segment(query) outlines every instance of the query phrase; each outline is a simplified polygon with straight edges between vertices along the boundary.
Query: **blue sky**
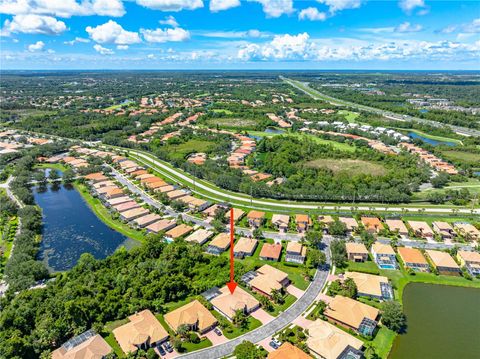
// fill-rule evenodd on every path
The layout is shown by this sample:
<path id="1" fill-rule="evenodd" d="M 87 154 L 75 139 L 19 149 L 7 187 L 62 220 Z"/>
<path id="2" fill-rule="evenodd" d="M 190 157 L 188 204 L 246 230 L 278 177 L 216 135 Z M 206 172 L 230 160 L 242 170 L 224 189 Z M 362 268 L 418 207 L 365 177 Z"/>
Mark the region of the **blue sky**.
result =
<path id="1" fill-rule="evenodd" d="M 480 1 L 444 1 L 410 0 L 374 1 L 366 0 L 328 0 L 306 1 L 284 0 L 24 0 L 0 0 L 1 30 L 0 65 L 2 69 L 442 69 L 480 69 Z"/>

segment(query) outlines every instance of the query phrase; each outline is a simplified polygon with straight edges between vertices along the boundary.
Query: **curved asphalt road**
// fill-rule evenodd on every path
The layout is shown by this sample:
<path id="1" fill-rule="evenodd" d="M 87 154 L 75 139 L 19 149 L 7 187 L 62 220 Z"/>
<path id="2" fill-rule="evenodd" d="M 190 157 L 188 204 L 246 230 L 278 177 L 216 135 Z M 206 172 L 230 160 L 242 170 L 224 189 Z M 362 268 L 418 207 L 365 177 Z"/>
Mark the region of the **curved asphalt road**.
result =
<path id="1" fill-rule="evenodd" d="M 313 280 L 301 298 L 300 298 L 285 311 L 268 323 L 250 332 L 222 344 L 179 356 L 182 358 L 194 359 L 219 358 L 232 354 L 236 346 L 245 340 L 255 343 L 271 337 L 276 333 L 291 324 L 293 320 L 300 316 L 311 305 L 322 290 L 327 280 L 329 272 L 329 268 L 319 268 L 316 273 Z M 327 263 L 330 263 L 330 254 L 327 242 L 323 250 L 327 257 Z"/>
<path id="2" fill-rule="evenodd" d="M 176 169 L 169 167 L 153 156 L 134 150 L 127 150 L 134 158 L 148 167 L 152 167 L 171 179 L 177 181 L 170 175 L 173 175 L 189 184 L 192 190 L 192 187 L 199 188 L 211 194 L 211 196 L 201 193 L 201 195 L 210 199 L 222 202 L 226 201 L 214 196 L 219 196 L 230 199 L 232 205 L 237 205 L 257 209 L 263 209 L 260 206 L 278 207 L 280 209 L 290 208 L 305 209 L 318 209 L 320 208 L 330 210 L 342 210 L 351 211 L 352 206 L 346 206 L 324 205 L 320 203 L 314 204 L 305 204 L 289 202 L 275 201 L 269 201 L 242 196 L 228 191 L 215 188 L 203 184 L 203 183 L 193 179 Z M 453 208 L 441 207 L 425 207 L 421 208 L 411 207 L 398 207 L 368 206 L 354 206 L 359 210 L 367 211 L 372 210 L 401 213 L 403 208 L 408 208 L 408 212 L 433 213 L 454 213 Z M 472 214 L 480 214 L 480 209 L 456 208 L 457 213 Z M 149 164 L 145 160 L 150 162 Z"/>

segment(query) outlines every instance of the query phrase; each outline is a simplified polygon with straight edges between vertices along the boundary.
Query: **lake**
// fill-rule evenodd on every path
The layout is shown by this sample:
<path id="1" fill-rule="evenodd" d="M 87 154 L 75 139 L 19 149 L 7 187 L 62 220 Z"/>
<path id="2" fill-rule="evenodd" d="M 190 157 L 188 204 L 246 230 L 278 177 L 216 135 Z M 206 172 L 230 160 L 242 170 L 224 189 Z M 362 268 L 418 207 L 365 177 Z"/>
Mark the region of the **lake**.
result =
<path id="1" fill-rule="evenodd" d="M 39 258 L 44 261 L 51 271 L 63 271 L 72 268 L 78 260 L 81 254 L 87 252 L 92 254 L 97 259 L 104 258 L 113 253 L 119 246 L 123 245 L 128 248 L 134 246 L 136 242 L 109 228 L 92 212 L 77 190 L 71 187 L 67 188 L 61 184 L 40 190 L 38 187 L 33 190 L 36 203 L 41 207 L 43 214 L 43 221 L 44 225 L 39 253 Z"/>
<path id="2" fill-rule="evenodd" d="M 444 141 L 440 141 L 428 138 L 414 132 L 409 132 L 408 135 L 410 138 L 415 139 L 419 139 L 433 146 L 441 145 L 456 146 L 456 143 L 454 142 Z"/>
<path id="3" fill-rule="evenodd" d="M 403 293 L 404 308 L 407 318 L 407 333 L 397 336 L 388 359 L 420 359 L 433 358 L 437 359 L 466 358 L 480 358 L 480 289 L 417 283 L 411 283 L 406 286 Z"/>

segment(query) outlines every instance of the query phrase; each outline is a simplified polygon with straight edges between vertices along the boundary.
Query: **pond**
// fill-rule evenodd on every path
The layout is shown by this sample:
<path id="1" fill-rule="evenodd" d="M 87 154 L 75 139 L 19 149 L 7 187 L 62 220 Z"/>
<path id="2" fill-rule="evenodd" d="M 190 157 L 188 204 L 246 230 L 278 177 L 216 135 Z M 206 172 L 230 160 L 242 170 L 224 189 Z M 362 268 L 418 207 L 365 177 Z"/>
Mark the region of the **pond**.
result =
<path id="1" fill-rule="evenodd" d="M 286 132 L 283 130 L 270 127 L 267 127 L 264 132 L 266 133 L 275 134 L 282 134 Z"/>
<path id="2" fill-rule="evenodd" d="M 480 358 L 480 352 L 480 289 L 429 284 L 411 283 L 406 286 L 403 293 L 404 308 L 407 318 L 407 333 L 397 336 L 388 359 L 416 359 L 433 358 L 437 359 L 464 358 Z"/>
<path id="3" fill-rule="evenodd" d="M 410 138 L 415 139 L 419 139 L 433 146 L 441 145 L 456 146 L 456 143 L 454 142 L 444 141 L 440 141 L 428 138 L 421 135 L 417 133 L 413 132 L 409 132 L 408 135 Z"/>
<path id="4" fill-rule="evenodd" d="M 42 189 L 38 187 L 34 189 L 35 202 L 42 208 L 44 226 L 39 253 L 39 258 L 44 261 L 48 268 L 52 271 L 63 271 L 72 268 L 76 263 L 82 253 L 90 253 L 97 259 L 104 258 L 114 252 L 119 246 L 132 247 L 137 243 L 105 225 L 91 210 L 76 189 L 56 184 Z"/>

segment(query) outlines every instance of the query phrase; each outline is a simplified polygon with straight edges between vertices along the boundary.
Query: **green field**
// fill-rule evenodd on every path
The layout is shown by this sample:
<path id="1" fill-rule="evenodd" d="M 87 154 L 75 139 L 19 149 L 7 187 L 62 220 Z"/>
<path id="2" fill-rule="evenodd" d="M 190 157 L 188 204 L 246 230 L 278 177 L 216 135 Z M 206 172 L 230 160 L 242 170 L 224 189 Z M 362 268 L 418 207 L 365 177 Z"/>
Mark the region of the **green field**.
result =
<path id="1" fill-rule="evenodd" d="M 417 134 L 423 137 L 434 140 L 442 142 L 452 142 L 457 144 L 458 145 L 463 145 L 462 141 L 454 138 L 441 136 L 432 135 L 415 129 L 408 129 L 408 132 L 412 132 Z M 398 130 L 405 131 L 405 129 L 401 128 L 395 128 Z"/>
<path id="2" fill-rule="evenodd" d="M 443 156 L 446 160 L 462 162 L 467 164 L 474 165 L 480 167 L 480 154 L 478 153 L 473 153 L 456 150 L 443 150 L 445 151 L 441 151 Z"/>
<path id="3" fill-rule="evenodd" d="M 227 115 L 231 115 L 234 113 L 230 110 L 226 109 L 212 109 L 211 111 L 215 113 L 217 113 Z"/>
<path id="4" fill-rule="evenodd" d="M 215 146 L 215 142 L 193 139 L 192 139 L 180 144 L 170 144 L 164 147 L 169 153 L 171 157 L 175 158 L 182 159 L 192 153 L 197 152 L 207 152 L 211 150 Z"/>
<path id="5" fill-rule="evenodd" d="M 349 122 L 357 122 L 354 120 L 359 117 L 359 113 L 353 112 L 352 111 L 340 110 L 338 113 L 345 116 L 345 119 Z"/>
<path id="6" fill-rule="evenodd" d="M 307 162 L 306 164 L 308 167 L 319 168 L 326 168 L 330 170 L 334 173 L 346 173 L 353 176 L 361 174 L 377 176 L 381 176 L 386 174 L 386 169 L 382 165 L 371 162 L 361 160 L 345 159 L 318 159 Z"/>
<path id="7" fill-rule="evenodd" d="M 291 133 L 293 134 L 289 134 L 289 136 L 293 136 L 298 138 L 301 139 L 307 138 L 312 140 L 319 144 L 330 145 L 331 145 L 335 148 L 343 151 L 354 152 L 356 148 L 354 146 L 347 143 L 338 142 L 338 141 L 324 139 L 320 137 L 310 134 Z"/>
<path id="8" fill-rule="evenodd" d="M 234 128 L 255 128 L 260 122 L 254 119 L 227 117 L 222 118 L 212 118 L 207 120 L 206 123 L 208 127 L 215 128 L 217 125 L 221 127 Z"/>

